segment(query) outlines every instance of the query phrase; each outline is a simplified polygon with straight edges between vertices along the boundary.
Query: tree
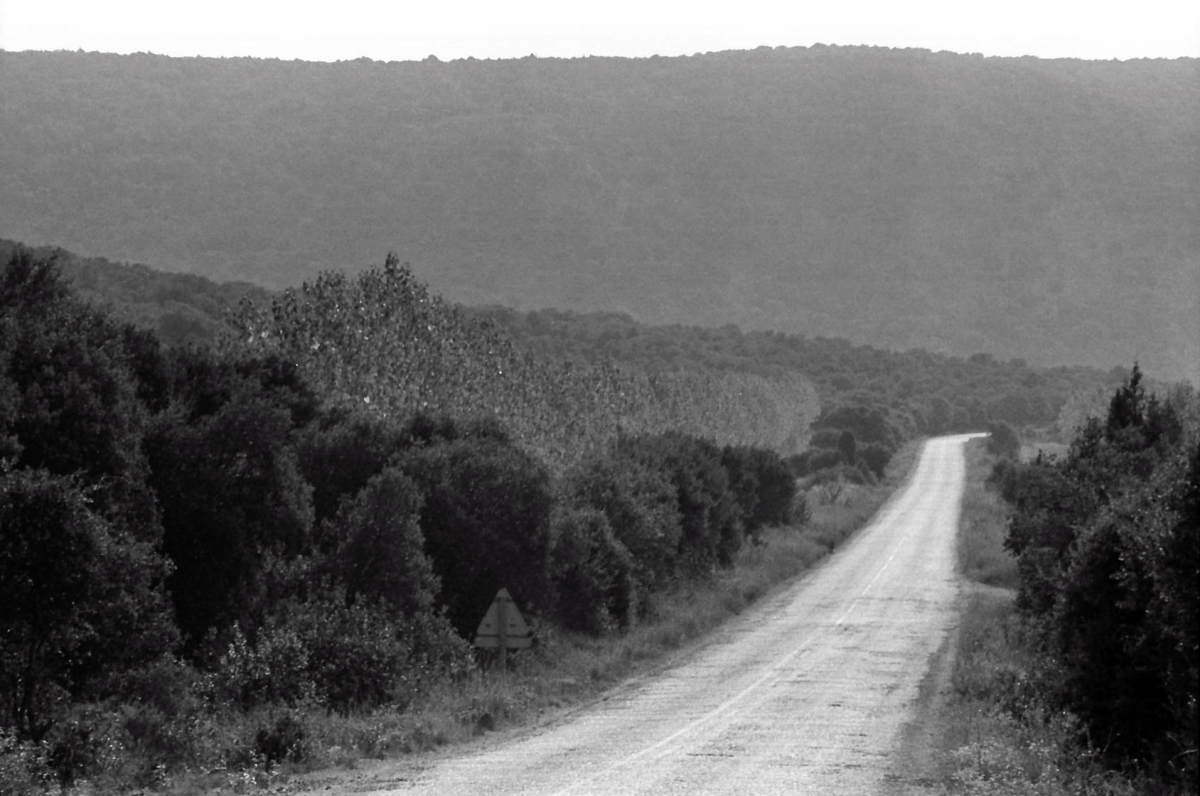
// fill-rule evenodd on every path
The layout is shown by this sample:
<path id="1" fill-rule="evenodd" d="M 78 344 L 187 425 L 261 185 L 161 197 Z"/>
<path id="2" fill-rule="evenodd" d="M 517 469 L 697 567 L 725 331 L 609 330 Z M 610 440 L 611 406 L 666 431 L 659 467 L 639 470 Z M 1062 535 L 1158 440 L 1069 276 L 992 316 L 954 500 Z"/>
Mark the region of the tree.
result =
<path id="1" fill-rule="evenodd" d="M 409 618 L 433 613 L 439 585 L 424 551 L 424 538 L 418 523 L 422 500 L 416 485 L 399 470 L 389 468 L 372 478 L 354 498 L 344 500 L 340 510 L 332 521 L 333 529 L 329 534 L 337 542 L 333 555 L 337 580 L 345 586 L 348 596 L 383 601 L 396 612 Z"/>
<path id="2" fill-rule="evenodd" d="M 170 568 L 151 548 L 111 524 L 90 508 L 88 496 L 74 477 L 54 475 L 43 470 L 17 470 L 0 473 L 0 606 L 0 715 L 24 737 L 38 739 L 51 727 L 58 694 L 78 695 L 93 677 L 148 661 L 170 650 L 177 640 L 161 585 Z"/>
<path id="3" fill-rule="evenodd" d="M 711 442 L 673 432 L 659 435 L 619 438 L 615 447 L 616 454 L 665 473 L 674 486 L 681 525 L 678 557 L 683 570 L 695 575 L 711 572 L 713 565 L 730 565 L 743 540 L 744 528 L 741 510 L 729 483 L 729 474 L 721 464 L 721 450 Z"/>
<path id="4" fill-rule="evenodd" d="M 996 456 L 1014 460 L 1018 457 L 1020 450 L 1020 439 L 1014 430 L 1007 424 L 1000 422 L 993 422 L 988 425 L 989 437 L 987 443 L 987 448 L 990 453 Z"/>
<path id="5" fill-rule="evenodd" d="M 854 434 L 848 429 L 841 431 L 838 440 L 838 450 L 842 456 L 842 460 L 846 465 L 854 466 L 857 462 L 857 444 Z"/>
<path id="6" fill-rule="evenodd" d="M 548 471 L 530 455 L 508 443 L 489 437 L 469 437 L 410 450 L 396 459 L 396 466 L 417 484 L 421 494 L 420 526 L 425 535 L 426 549 L 441 584 L 441 597 L 453 625 L 464 637 L 472 633 L 499 588 L 506 587 L 525 611 L 548 613 L 553 606 L 553 592 L 550 581 L 550 514 L 553 501 Z"/>
<path id="7" fill-rule="evenodd" d="M 632 458 L 615 455 L 611 452 L 593 457 L 568 473 L 562 483 L 565 502 L 573 507 L 594 509 L 602 512 L 611 531 L 632 556 L 637 579 L 643 590 L 650 591 L 662 587 L 674 577 L 682 530 L 675 488 L 666 474 Z"/>
<path id="8" fill-rule="evenodd" d="M 629 552 L 614 535 L 604 514 L 593 509 L 566 508 L 557 513 L 554 520 L 555 541 L 552 564 L 558 597 L 557 617 L 566 627 L 599 635 L 629 625 L 636 615 L 638 600 L 633 558 Z"/>

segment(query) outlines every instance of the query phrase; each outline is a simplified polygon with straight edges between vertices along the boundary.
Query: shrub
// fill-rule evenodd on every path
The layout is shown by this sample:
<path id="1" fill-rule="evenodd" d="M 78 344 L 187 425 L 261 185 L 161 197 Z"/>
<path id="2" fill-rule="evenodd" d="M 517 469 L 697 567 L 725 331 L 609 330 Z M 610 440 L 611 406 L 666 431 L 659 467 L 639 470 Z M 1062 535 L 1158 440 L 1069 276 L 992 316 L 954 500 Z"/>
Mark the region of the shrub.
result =
<path id="1" fill-rule="evenodd" d="M 1020 449 L 1020 441 L 1016 432 L 1007 424 L 999 422 L 989 423 L 987 430 L 990 436 L 987 441 L 987 451 L 995 456 L 1014 460 L 1018 457 Z"/>
<path id="2" fill-rule="evenodd" d="M 28 742 L 19 740 L 14 732 L 0 725 L 0 796 L 21 796 L 48 791 L 53 780 L 53 773 L 47 765 L 44 747 Z"/>
<path id="3" fill-rule="evenodd" d="M 404 708 L 422 685 L 439 678 L 452 676 L 464 669 L 469 654 L 464 642 L 453 634 L 443 619 L 431 614 L 396 620 L 383 604 L 364 601 L 348 604 L 339 591 L 320 591 L 306 601 L 284 601 L 251 639 L 235 625 L 230 642 L 211 677 L 215 697 L 247 709 L 264 704 L 294 705 L 311 700 L 331 710 L 342 712 L 390 704 Z"/>
<path id="4" fill-rule="evenodd" d="M 417 484 L 422 496 L 419 524 L 426 538 L 426 549 L 441 584 L 441 597 L 453 625 L 464 638 L 473 632 L 498 590 L 506 586 L 523 611 L 546 612 L 554 605 L 549 576 L 550 550 L 550 513 L 553 500 L 548 471 L 528 453 L 493 437 L 475 437 L 412 449 L 397 459 L 396 466 Z"/>
<path id="5" fill-rule="evenodd" d="M 774 452 L 759 448 L 741 447 L 726 447 L 722 456 L 722 462 L 730 476 L 732 488 L 740 503 L 746 534 L 755 535 L 764 527 L 789 523 L 792 503 L 796 492 L 795 479 L 782 459 Z"/>
<path id="6" fill-rule="evenodd" d="M 615 446 L 617 454 L 662 471 L 669 477 L 675 488 L 682 528 L 679 549 L 680 563 L 690 574 L 701 574 L 711 571 L 713 565 L 729 566 L 742 543 L 744 528 L 740 508 L 729 484 L 729 475 L 721 463 L 720 449 L 710 442 L 676 433 L 662 435 L 620 438 Z"/>
<path id="7" fill-rule="evenodd" d="M 272 726 L 259 728 L 256 734 L 254 744 L 255 752 L 269 764 L 277 764 L 283 762 L 300 762 L 308 756 L 305 728 L 299 719 L 291 713 L 285 713 L 278 718 Z"/>
<path id="8" fill-rule="evenodd" d="M 315 518 L 318 524 L 332 519 L 344 498 L 356 495 L 370 479 L 381 472 L 389 459 L 403 447 L 406 437 L 403 429 L 383 417 L 361 410 L 333 410 L 325 413 L 318 423 L 311 424 L 298 435 L 296 446 L 297 462 L 301 473 L 312 488 L 312 500 Z"/>
<path id="9" fill-rule="evenodd" d="M 682 528 L 675 489 L 668 476 L 644 463 L 610 454 L 593 457 L 568 473 L 561 482 L 564 501 L 568 506 L 594 509 L 603 513 L 612 532 L 632 557 L 638 582 L 647 591 L 661 588 L 674 577 Z"/>
<path id="10" fill-rule="evenodd" d="M 422 499 L 415 484 L 399 470 L 389 468 L 374 476 L 353 499 L 344 499 L 337 515 L 323 532 L 333 547 L 331 554 L 332 570 L 337 581 L 344 585 L 349 598 L 362 597 L 368 601 L 383 600 L 401 615 L 409 617 L 432 612 L 438 589 L 438 583 L 424 549 L 424 538 L 418 523 Z"/>
<path id="11" fill-rule="evenodd" d="M 553 558 L 554 578 L 558 593 L 558 617 L 565 627 L 595 634 L 603 634 L 631 624 L 637 610 L 637 594 L 632 556 L 613 534 L 604 514 L 592 509 L 564 509 L 557 513 L 554 520 L 555 542 Z"/>

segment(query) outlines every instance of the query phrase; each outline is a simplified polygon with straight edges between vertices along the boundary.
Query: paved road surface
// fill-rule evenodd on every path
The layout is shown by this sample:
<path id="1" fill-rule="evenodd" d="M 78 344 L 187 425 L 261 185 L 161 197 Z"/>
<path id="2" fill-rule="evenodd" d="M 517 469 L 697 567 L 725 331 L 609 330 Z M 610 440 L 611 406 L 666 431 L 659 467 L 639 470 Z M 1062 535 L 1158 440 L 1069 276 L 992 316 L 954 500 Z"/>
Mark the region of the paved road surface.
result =
<path id="1" fill-rule="evenodd" d="M 927 442 L 913 478 L 872 524 L 810 576 L 740 617 L 681 665 L 614 690 L 608 698 L 545 726 L 480 751 L 381 771 L 370 792 L 436 794 L 864 794 L 879 793 L 902 726 L 910 715 L 920 681 L 951 620 L 955 594 L 954 541 L 964 474 L 963 436 Z"/>

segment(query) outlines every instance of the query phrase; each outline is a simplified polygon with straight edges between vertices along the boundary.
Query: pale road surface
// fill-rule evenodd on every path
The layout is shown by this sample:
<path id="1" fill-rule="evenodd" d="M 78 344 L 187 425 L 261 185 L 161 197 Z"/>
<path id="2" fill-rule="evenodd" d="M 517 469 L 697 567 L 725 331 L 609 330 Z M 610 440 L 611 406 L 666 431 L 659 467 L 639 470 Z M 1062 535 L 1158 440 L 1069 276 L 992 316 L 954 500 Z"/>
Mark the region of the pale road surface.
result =
<path id="1" fill-rule="evenodd" d="M 883 792 L 890 759 L 917 697 L 919 683 L 953 618 L 955 596 L 954 543 L 964 476 L 963 436 L 934 439 L 925 445 L 914 476 L 870 526 L 795 586 L 768 599 L 716 633 L 714 639 L 673 668 L 614 689 L 605 699 L 478 751 L 377 771 L 374 781 L 354 783 L 356 792 L 440 794 L 848 794 L 858 796 Z"/>

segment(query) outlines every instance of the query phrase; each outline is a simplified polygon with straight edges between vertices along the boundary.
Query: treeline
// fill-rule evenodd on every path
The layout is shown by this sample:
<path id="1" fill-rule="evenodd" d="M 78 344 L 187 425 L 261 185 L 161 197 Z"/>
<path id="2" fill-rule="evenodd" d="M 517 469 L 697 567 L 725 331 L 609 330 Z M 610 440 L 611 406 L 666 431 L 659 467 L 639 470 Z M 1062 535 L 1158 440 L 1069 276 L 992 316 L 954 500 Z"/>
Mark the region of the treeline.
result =
<path id="1" fill-rule="evenodd" d="M 39 257 L 55 257 L 60 272 L 75 296 L 102 308 L 116 320 L 131 323 L 140 328 L 151 330 L 163 345 L 214 345 L 227 331 L 227 317 L 245 297 L 262 302 L 270 300 L 270 292 L 259 286 L 244 282 L 216 282 L 197 274 L 165 272 L 139 264 L 121 264 L 99 257 L 81 257 L 58 247 L 34 247 L 34 254 Z M 6 263 L 20 243 L 0 238 L 0 263 Z"/>
<path id="2" fill-rule="evenodd" d="M 982 352 L 963 359 L 918 349 L 901 352 L 854 344 L 846 340 L 766 332 L 746 332 L 733 325 L 709 328 L 676 325 L 648 326 L 619 313 L 580 313 L 551 309 L 523 312 L 492 306 L 470 310 L 502 327 L 518 346 L 541 357 L 587 362 L 605 358 L 657 368 L 702 368 L 768 375 L 790 369 L 801 370 L 816 385 L 823 407 L 847 404 L 881 404 L 895 415 L 892 422 L 922 435 L 985 429 L 989 423 L 1003 423 L 1017 429 L 1032 428 L 1052 430 L 1064 405 L 1076 394 L 1119 384 L 1128 374 L 1120 368 L 1107 372 L 1085 367 L 1035 367 L 1020 359 L 1002 361 Z"/>
<path id="3" fill-rule="evenodd" d="M 799 450 L 820 407 L 816 392 L 796 368 L 764 374 L 706 369 L 646 369 L 605 359 L 582 364 L 535 356 L 514 346 L 507 334 L 493 324 L 479 321 L 431 292 L 390 254 L 383 269 L 370 269 L 353 278 L 330 272 L 296 290 L 287 290 L 265 307 L 246 301 L 234 320 L 236 332 L 249 349 L 296 363 L 315 389 L 346 406 L 369 405 L 396 417 L 420 411 L 446 412 L 456 416 L 491 416 L 499 420 L 520 443 L 557 468 L 569 466 L 602 449 L 615 435 L 681 431 L 725 444 L 751 444 L 783 452 Z"/>
<path id="4" fill-rule="evenodd" d="M 639 621 L 653 592 L 729 565 L 748 537 L 806 514 L 792 476 L 777 452 L 718 443 L 677 431 L 620 430 L 558 470 L 533 453 L 493 414 L 454 416 L 441 407 L 385 412 L 389 385 L 372 383 L 369 404 L 346 390 L 340 369 L 324 374 L 265 345 L 163 348 L 152 333 L 115 320 L 72 295 L 53 262 L 18 246 L 0 273 L 0 594 L 0 792 L 23 792 L 106 773 L 134 786 L 154 785 L 172 767 L 276 761 L 302 754 L 304 726 L 286 714 L 228 748 L 213 749 L 205 723 L 268 706 L 310 705 L 341 713 L 404 708 L 430 685 L 460 677 L 476 664 L 467 642 L 497 589 L 507 586 L 540 635 L 555 627 L 604 634 Z M 382 329 L 353 323 L 372 306 L 324 304 L 355 335 Z M 442 306 L 393 268 L 364 278 L 364 285 L 401 282 L 427 305 Z M 416 329 L 394 303 L 373 304 L 406 334 Z M 449 347 L 464 345 L 448 335 L 468 327 L 425 325 Z M 395 368 L 421 369 L 428 360 L 401 359 Z M 314 311 L 295 316 L 317 324 Z M 427 378 L 452 378 L 432 368 Z"/>
<path id="5" fill-rule="evenodd" d="M 62 270 L 80 296 L 141 327 L 153 330 L 163 343 L 215 345 L 228 330 L 227 318 L 243 298 L 252 298 L 257 309 L 243 312 L 242 326 L 265 330 L 278 323 L 269 346 L 310 367 L 312 379 L 347 378 L 360 399 L 378 400 L 378 383 L 402 386 L 391 394 L 389 411 L 405 412 L 439 405 L 452 412 L 497 412 L 478 394 L 509 394 L 520 381 L 522 393 L 508 402 L 506 422 L 528 442 L 563 424 L 544 420 L 562 414 L 558 407 L 591 401 L 592 432 L 536 443 L 555 456 L 615 429 L 685 428 L 725 441 L 754 439 L 790 456 L 797 475 L 871 480 L 899 440 L 954 431 L 990 429 L 1046 438 L 1067 433 L 1128 374 L 1124 369 L 1038 368 L 1019 360 L 1001 361 L 983 353 L 962 359 L 921 351 L 893 352 L 840 340 L 739 330 L 735 327 L 645 326 L 621 314 L 455 307 L 430 296 L 407 269 L 394 265 L 366 282 L 397 282 L 384 291 L 344 277 L 326 277 L 277 302 L 264 290 L 243 284 L 219 284 L 191 275 L 166 273 L 47 249 L 40 254 L 59 253 Z M 457 348 L 427 344 L 413 333 L 399 340 L 386 312 L 354 318 L 359 339 L 348 346 L 349 333 L 334 329 L 338 351 L 355 353 L 351 364 L 304 348 L 321 323 L 297 317 L 306 313 L 319 318 L 328 304 L 348 318 L 360 304 L 380 301 L 380 295 L 400 308 L 423 307 L 441 338 L 465 341 Z M 438 363 L 438 372 L 468 373 L 483 389 L 397 379 L 391 346 Z M 806 452 L 801 449 L 815 406 L 801 408 L 802 419 L 769 420 L 813 399 L 811 381 L 823 410 Z M 0 241 L 0 260 L 17 244 Z M 788 386 L 798 372 L 804 374 L 805 385 Z M 759 409 L 742 411 L 753 400 Z"/>
<path id="6" fill-rule="evenodd" d="M 1016 603 L 1026 620 L 1040 661 L 1037 671 L 1016 675 L 1010 707 L 1024 721 L 1045 721 L 1065 710 L 1078 717 L 1082 743 L 1109 766 L 1129 769 L 1189 793 L 1196 793 L 1200 631 L 1200 400 L 1192 388 L 1179 388 L 1162 397 L 1147 393 L 1137 366 L 1111 398 L 1106 416 L 1092 417 L 1080 427 L 1064 459 L 1041 458 L 1023 465 L 1006 459 L 996 466 L 992 480 L 1014 507 L 1005 546 L 1017 557 L 1021 582 Z"/>
<path id="7" fill-rule="evenodd" d="M 816 387 L 822 410 L 813 424 L 807 449 L 789 454 L 789 462 L 798 476 L 819 479 L 838 478 L 869 482 L 879 477 L 891 456 L 906 439 L 947 433 L 986 430 L 1008 438 L 1022 436 L 1057 437 L 1062 415 L 1075 415 L 1079 398 L 1116 385 L 1127 374 L 1119 368 L 1106 373 L 1090 368 L 1037 368 L 1021 360 L 1000 361 L 982 353 L 963 359 L 918 350 L 895 352 L 828 338 L 813 338 L 769 332 L 744 332 L 735 327 L 648 326 L 616 313 L 581 314 L 549 309 L 523 313 L 495 306 L 466 311 L 503 329 L 519 348 L 539 358 L 560 359 L 586 364 L 610 360 L 650 370 L 671 369 L 750 374 L 769 378 L 780 373 L 801 371 Z"/>

